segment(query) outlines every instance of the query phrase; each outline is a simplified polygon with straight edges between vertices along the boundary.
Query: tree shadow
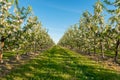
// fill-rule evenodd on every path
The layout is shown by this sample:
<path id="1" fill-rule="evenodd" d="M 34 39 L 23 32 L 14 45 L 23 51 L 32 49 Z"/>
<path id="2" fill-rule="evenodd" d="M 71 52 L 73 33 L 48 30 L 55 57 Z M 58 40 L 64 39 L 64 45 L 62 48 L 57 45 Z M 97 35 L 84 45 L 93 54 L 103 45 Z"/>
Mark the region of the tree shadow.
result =
<path id="1" fill-rule="evenodd" d="M 80 65 L 79 61 L 83 60 L 77 56 L 70 55 L 67 51 L 61 48 L 54 48 L 49 51 L 47 51 L 41 55 L 29 61 L 25 64 L 13 70 L 12 70 L 10 74 L 4 77 L 4 79 L 9 80 L 118 80 L 120 79 L 120 75 L 110 70 L 102 68 L 104 67 L 99 67 L 95 65 L 90 65 L 85 63 L 81 63 Z M 59 56 L 55 55 L 57 54 L 61 55 Z"/>

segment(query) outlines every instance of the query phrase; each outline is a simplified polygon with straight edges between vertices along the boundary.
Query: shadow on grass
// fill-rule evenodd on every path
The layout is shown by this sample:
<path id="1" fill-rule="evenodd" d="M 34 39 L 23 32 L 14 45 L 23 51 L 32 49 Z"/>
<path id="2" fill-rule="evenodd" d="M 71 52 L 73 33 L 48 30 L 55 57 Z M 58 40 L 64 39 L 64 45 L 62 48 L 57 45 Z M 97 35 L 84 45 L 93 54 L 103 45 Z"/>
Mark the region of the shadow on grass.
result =
<path id="1" fill-rule="evenodd" d="M 27 63 L 26 64 L 21 66 L 14 70 L 8 75 L 3 78 L 3 80 L 5 79 L 8 80 L 118 80 L 120 79 L 120 75 L 114 72 L 115 71 L 108 70 L 98 66 L 97 64 L 92 65 L 88 65 L 93 63 L 91 62 L 93 61 L 89 61 L 88 60 L 89 64 L 85 63 L 86 62 L 85 60 L 81 58 L 77 58 L 78 56 L 73 54 L 71 56 L 71 52 L 70 52 L 67 50 L 63 49 L 59 47 L 53 47 L 51 50 L 47 51 L 44 53 L 38 56 L 38 57 L 31 60 Z M 74 55 L 74 57 L 72 56 Z"/>

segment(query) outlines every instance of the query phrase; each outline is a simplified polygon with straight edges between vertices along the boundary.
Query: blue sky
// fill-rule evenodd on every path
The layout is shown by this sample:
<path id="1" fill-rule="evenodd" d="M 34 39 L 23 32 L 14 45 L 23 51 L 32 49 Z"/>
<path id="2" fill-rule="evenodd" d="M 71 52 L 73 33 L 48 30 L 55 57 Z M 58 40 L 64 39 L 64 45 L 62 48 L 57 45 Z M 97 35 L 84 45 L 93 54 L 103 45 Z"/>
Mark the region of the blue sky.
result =
<path id="1" fill-rule="evenodd" d="M 93 12 L 93 7 L 94 3 L 98 0 L 18 0 L 20 1 L 20 5 L 24 6 L 28 6 L 29 5 L 33 7 L 34 15 L 38 16 L 39 20 L 42 22 L 43 28 L 44 26 L 47 30 L 48 28 L 48 32 L 52 39 L 57 43 L 61 37 L 62 37 L 64 33 L 68 28 L 69 27 L 74 24 L 79 22 L 81 14 L 85 11 L 87 10 L 91 12 Z"/>

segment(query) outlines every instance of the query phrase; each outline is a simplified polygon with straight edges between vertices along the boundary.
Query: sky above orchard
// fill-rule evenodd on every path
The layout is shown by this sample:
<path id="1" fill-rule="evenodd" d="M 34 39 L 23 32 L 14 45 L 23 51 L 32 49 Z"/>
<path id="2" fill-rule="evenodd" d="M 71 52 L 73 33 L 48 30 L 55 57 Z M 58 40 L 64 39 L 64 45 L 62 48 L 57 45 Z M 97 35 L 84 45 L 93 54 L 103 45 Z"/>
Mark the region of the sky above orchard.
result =
<path id="1" fill-rule="evenodd" d="M 92 13 L 93 13 L 93 7 L 94 3 L 98 0 L 19 0 L 20 5 L 23 6 L 28 6 L 28 5 L 32 6 L 34 14 L 34 15 L 38 16 L 39 19 L 42 23 L 43 27 L 45 27 L 48 31 L 49 34 L 53 40 L 57 43 L 61 37 L 62 37 L 64 33 L 68 28 L 69 27 L 74 24 L 79 23 L 80 18 L 82 13 L 87 10 Z"/>

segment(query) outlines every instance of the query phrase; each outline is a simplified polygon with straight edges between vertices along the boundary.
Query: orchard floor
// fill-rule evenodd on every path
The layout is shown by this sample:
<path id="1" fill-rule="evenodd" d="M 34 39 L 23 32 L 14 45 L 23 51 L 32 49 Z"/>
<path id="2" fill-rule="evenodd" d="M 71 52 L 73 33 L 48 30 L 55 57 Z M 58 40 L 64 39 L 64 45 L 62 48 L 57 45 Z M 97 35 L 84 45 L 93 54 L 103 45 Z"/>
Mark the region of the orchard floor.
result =
<path id="1" fill-rule="evenodd" d="M 0 78 L 0 80 L 120 80 L 120 73 L 114 70 L 111 70 L 109 69 L 105 66 L 101 64 L 96 62 L 96 61 L 91 60 L 84 56 L 69 50 L 64 48 L 62 48 L 58 46 L 54 46 L 54 47 L 42 53 L 36 57 L 32 58 L 28 60 L 24 61 L 24 64 L 20 64 L 9 72 L 9 74 L 5 75 L 6 76 Z"/>

